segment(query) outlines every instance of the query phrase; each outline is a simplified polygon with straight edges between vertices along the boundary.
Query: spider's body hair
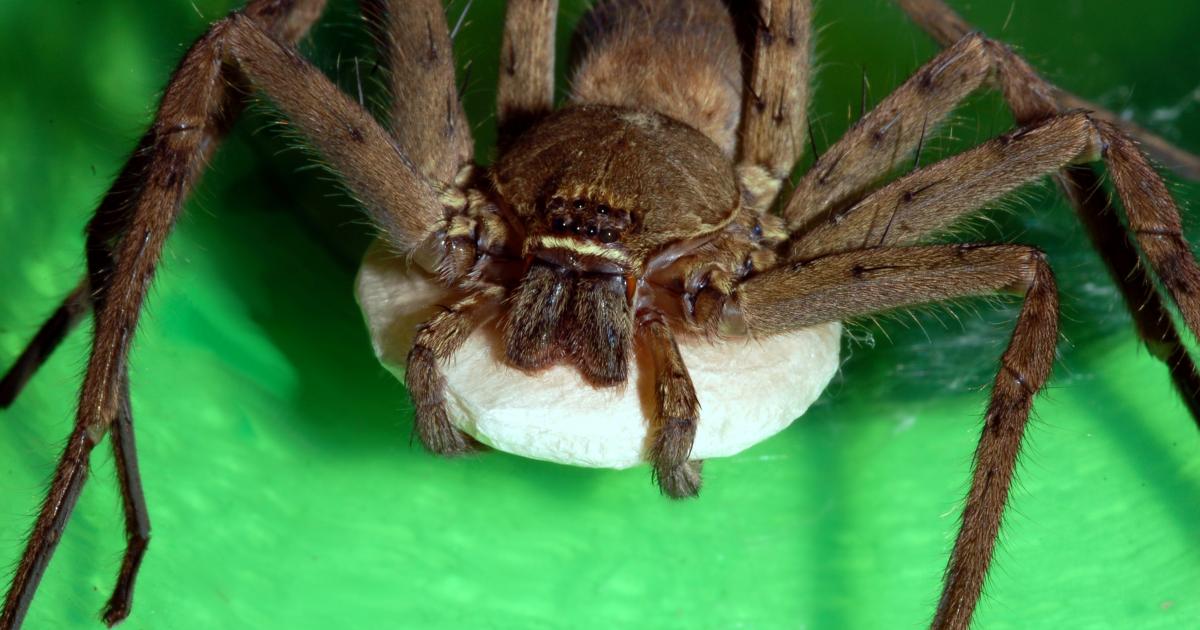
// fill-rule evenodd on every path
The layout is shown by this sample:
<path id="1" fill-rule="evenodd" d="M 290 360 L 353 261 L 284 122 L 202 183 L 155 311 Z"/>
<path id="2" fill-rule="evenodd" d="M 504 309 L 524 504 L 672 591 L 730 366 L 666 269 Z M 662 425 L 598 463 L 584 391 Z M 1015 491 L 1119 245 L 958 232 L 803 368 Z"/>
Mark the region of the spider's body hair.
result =
<path id="1" fill-rule="evenodd" d="M 1058 294 L 1053 273 L 1039 250 L 1013 244 L 918 244 L 1026 184 L 1055 172 L 1108 265 L 1147 344 L 1164 363 L 1200 422 L 1200 377 L 1145 270 L 1156 273 L 1194 336 L 1200 329 L 1200 268 L 1190 253 L 1170 191 L 1112 114 L 1090 112 L 1043 80 L 1005 45 L 973 31 L 940 0 L 894 0 L 947 47 L 830 145 L 790 192 L 780 216 L 769 212 L 806 144 L 812 9 L 808 0 L 737 3 L 714 0 L 601 0 L 584 20 L 569 105 L 554 108 L 555 0 L 511 0 L 507 5 L 497 108 L 501 157 L 489 172 L 475 168 L 471 133 L 458 97 L 449 30 L 441 0 L 360 0 L 382 45 L 391 97 L 390 124 L 382 124 L 365 108 L 357 70 L 351 95 L 340 90 L 293 48 L 324 8 L 324 0 L 251 0 L 247 8 L 213 24 L 186 54 L 167 87 L 153 123 L 88 226 L 88 277 L 0 385 L 0 401 L 7 402 L 89 302 L 96 322 L 76 423 L 0 615 L 3 630 L 19 625 L 85 481 L 89 454 L 105 434 L 111 434 L 124 499 L 129 546 L 104 620 L 124 619 L 149 529 L 133 448 L 127 362 L 133 333 L 168 234 L 203 166 L 240 111 L 250 86 L 265 93 L 360 201 L 390 248 L 435 273 L 451 300 L 416 331 L 404 378 L 415 407 L 415 431 L 431 452 L 461 455 L 479 446 L 449 422 L 442 367 L 488 318 L 503 317 L 504 359 L 527 370 L 570 361 L 596 386 L 623 384 L 634 348 L 646 353 L 654 386 L 645 451 L 662 492 L 677 499 L 695 495 L 700 487 L 700 464 L 689 460 L 701 408 L 674 334 L 743 334 L 763 339 L 812 326 L 979 295 L 1017 292 L 1024 300 L 994 381 L 963 516 L 933 624 L 938 630 L 965 630 L 982 593 L 1034 397 L 1049 377 L 1058 338 Z M 875 190 L 871 189 L 915 152 L 958 104 L 984 87 L 999 87 L 1020 128 L 955 156 L 918 168 Z M 1081 163 L 1105 160 L 1129 221 L 1127 229 L 1096 190 L 1099 176 Z"/>

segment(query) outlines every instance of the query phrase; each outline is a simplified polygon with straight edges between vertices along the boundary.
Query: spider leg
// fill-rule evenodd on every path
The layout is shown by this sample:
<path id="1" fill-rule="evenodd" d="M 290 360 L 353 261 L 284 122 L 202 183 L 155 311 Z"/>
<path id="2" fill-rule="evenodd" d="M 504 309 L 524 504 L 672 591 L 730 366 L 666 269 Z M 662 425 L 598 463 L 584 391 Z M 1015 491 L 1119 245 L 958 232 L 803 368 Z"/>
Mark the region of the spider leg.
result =
<path id="1" fill-rule="evenodd" d="M 152 149 L 157 134 L 147 133 L 125 164 L 100 203 L 88 227 L 89 241 L 89 267 L 95 271 L 83 279 L 45 323 L 14 364 L 0 381 L 0 409 L 9 406 L 33 374 L 93 306 L 92 301 L 103 294 L 113 265 L 110 255 L 130 225 L 132 205 L 141 188 L 142 179 L 152 166 L 155 155 Z M 310 25 L 320 16 L 325 0 L 255 0 L 244 9 L 245 13 L 282 41 L 294 44 L 307 33 Z M 242 98 L 229 89 L 218 108 L 222 115 L 213 119 L 213 124 L 188 131 L 202 135 L 200 163 L 208 161 L 245 105 Z M 232 76 L 229 81 L 239 82 Z"/>
<path id="2" fill-rule="evenodd" d="M 1053 117 L 994 139 L 975 148 L 915 171 L 881 188 L 850 207 L 832 214 L 793 240 L 787 257 L 792 260 L 808 260 L 828 254 L 872 247 L 882 247 L 909 244 L 946 228 L 958 219 L 1021 186 L 1071 163 L 1090 160 L 1099 155 L 1103 147 L 1102 133 L 1087 113 L 1072 113 Z"/>
<path id="3" fill-rule="evenodd" d="M 863 201 L 846 210 L 874 180 L 881 177 L 918 144 L 927 127 L 936 126 L 956 103 L 976 88 L 993 72 L 1019 124 L 1030 125 L 1006 137 L 1029 141 L 1023 136 L 1059 113 L 1054 88 L 1040 79 L 1023 60 L 1000 43 L 971 32 L 938 55 L 851 129 L 802 179 L 783 213 L 793 234 L 793 255 L 798 256 L 906 241 L 877 239 L 897 228 L 904 233 L 912 196 L 943 197 L 923 185 L 938 185 L 931 176 L 910 181 L 892 207 L 882 208 Z M 1178 210 L 1165 185 L 1133 143 L 1114 124 L 1090 115 L 1092 134 L 1097 136 L 1128 217 L 1132 238 L 1125 230 L 1104 194 L 1095 194 L 1096 175 L 1078 167 L 1059 172 L 1059 179 L 1123 295 L 1137 329 L 1150 351 L 1167 365 L 1179 393 L 1200 425 L 1200 374 L 1186 350 L 1135 249 L 1134 238 L 1182 312 L 1192 334 L 1200 330 L 1200 272 L 1182 235 Z M 983 173 L 978 174 L 976 192 L 992 197 L 985 189 L 1012 176 L 1007 171 L 989 182 Z M 870 206 L 871 211 L 843 227 L 834 226 Z M 1067 157 L 1059 166 L 1096 157 L 1090 154 Z M 947 214 L 969 210 L 941 208 Z M 1036 160 L 1030 160 L 1021 169 L 1026 172 Z M 887 203 L 886 198 L 877 198 L 871 203 Z M 954 30 L 951 19 L 944 28 Z"/>
<path id="4" fill-rule="evenodd" d="M 1070 200 L 1094 247 L 1101 255 L 1112 279 L 1121 292 L 1138 334 L 1152 354 L 1167 365 L 1176 388 L 1196 423 L 1200 427 L 1200 373 L 1173 324 L 1172 318 L 1109 198 L 1102 190 L 1100 174 L 1091 165 L 1063 168 L 1056 179 Z M 1039 76 L 1017 55 L 1003 45 L 995 44 L 993 48 L 1004 92 L 1018 122 L 1024 125 L 1055 113 L 1060 107 L 1079 108 L 1091 111 L 1094 117 L 1112 123 L 1137 140 L 1145 150 L 1184 177 L 1200 180 L 1200 157 L 1182 150 L 1130 121 L 1051 85 Z M 895 0 L 908 16 L 942 45 L 948 45 L 971 30 L 970 25 L 940 0 Z M 1176 247 L 1173 255 L 1187 255 Z"/>
<path id="5" fill-rule="evenodd" d="M 939 630 L 964 630 L 968 627 L 990 563 L 1033 398 L 1048 377 L 1054 360 L 1058 326 L 1058 299 L 1053 274 L 1039 251 L 1023 246 L 949 245 L 858 250 L 786 265 L 750 279 L 739 286 L 725 311 L 732 320 L 741 320 L 750 335 L 766 335 L 882 311 L 967 296 L 1012 291 L 1023 293 L 1025 301 L 996 377 L 975 457 L 972 480 L 962 515 L 962 523 L 947 567 L 942 595 L 932 627 Z"/>
<path id="6" fill-rule="evenodd" d="M 654 369 L 655 413 L 651 420 L 648 441 L 648 456 L 653 466 L 654 478 L 665 495 L 676 499 L 697 496 L 701 485 L 701 461 L 689 461 L 699 419 L 700 406 L 692 381 L 667 322 L 657 312 L 642 316 L 639 328 L 639 337 L 652 356 Z"/>
<path id="7" fill-rule="evenodd" d="M 0 380 L 0 409 L 5 409 L 10 406 L 30 379 L 76 325 L 87 315 L 91 308 L 88 283 L 86 278 L 76 286 L 57 309 L 43 324 L 30 342 Z"/>
<path id="8" fill-rule="evenodd" d="M 0 629 L 19 625 L 86 478 L 88 455 L 116 420 L 124 403 L 122 383 L 129 348 L 140 310 L 164 243 L 187 192 L 198 177 L 214 136 L 210 132 L 228 127 L 226 103 L 242 97 L 229 82 L 243 78 L 270 96 L 292 124 L 306 135 L 364 204 L 394 250 L 410 251 L 435 232 L 445 213 L 446 203 L 466 203 L 456 191 L 434 189 L 365 110 L 347 97 L 294 51 L 274 39 L 261 25 L 297 38 L 301 32 L 299 16 L 314 20 L 324 2 L 261 1 L 217 23 L 189 49 L 164 93 L 156 119 L 139 146 L 147 159 L 140 185 L 125 203 L 98 213 L 89 226 L 88 251 L 89 280 L 94 291 L 95 329 L 76 422 L 0 614 Z"/>
<path id="9" fill-rule="evenodd" d="M 745 91 L 740 133 L 738 172 L 741 188 L 753 200 L 752 205 L 759 209 L 766 209 L 773 203 L 784 180 L 788 178 L 804 147 L 806 128 L 806 111 L 809 101 L 809 80 L 811 45 L 811 2 L 807 0 L 762 0 L 755 11 L 754 40 L 749 76 Z"/>
<path id="10" fill-rule="evenodd" d="M 1100 174 L 1090 164 L 1064 168 L 1058 182 L 1072 201 L 1095 249 L 1100 252 L 1112 279 L 1121 292 L 1138 334 L 1150 352 L 1167 366 L 1176 390 L 1196 423 L 1200 428 L 1200 373 L 1182 340 L 1163 301 L 1109 199 L 1104 192 Z"/>
<path id="11" fill-rule="evenodd" d="M 150 523 L 138 467 L 132 422 L 128 375 L 124 374 L 120 387 L 120 406 L 113 426 L 109 434 L 112 445 L 120 487 L 125 518 L 126 547 L 116 584 L 101 617 L 107 625 L 112 626 L 126 618 L 131 610 L 134 584 L 150 538 Z"/>
<path id="12" fill-rule="evenodd" d="M 501 66 L 498 84 L 497 114 L 500 140 L 502 147 L 539 119 L 553 110 L 554 93 L 555 31 L 558 8 L 558 0 L 511 0 L 507 3 L 501 55 Z"/>
<path id="13" fill-rule="evenodd" d="M 433 453 L 449 456 L 463 455 L 478 450 L 480 445 L 449 422 L 445 407 L 445 379 L 437 363 L 449 358 L 467 339 L 479 323 L 481 310 L 498 302 L 504 295 L 503 287 L 486 285 L 442 310 L 419 328 L 407 359 L 406 386 L 415 405 L 414 429 L 423 445 Z"/>
<path id="14" fill-rule="evenodd" d="M 948 113 L 987 79 L 990 68 L 990 58 L 983 37 L 971 35 L 960 40 L 925 64 L 911 77 L 853 125 L 845 134 L 818 159 L 799 181 L 783 212 L 788 230 L 795 233 L 804 231 L 809 224 L 824 217 L 860 195 L 888 173 L 914 150 L 931 129 L 935 129 Z"/>
<path id="15" fill-rule="evenodd" d="M 1114 123 L 1120 127 L 1125 134 L 1135 139 L 1148 154 L 1181 176 L 1193 180 L 1200 180 L 1200 157 L 1177 147 L 1161 137 L 1113 112 L 1049 84 L 1039 77 L 1035 81 L 1042 93 L 1050 95 L 1061 109 L 1083 109 L 1092 112 L 1097 118 Z M 913 22 L 943 46 L 949 46 L 975 29 L 941 0 L 893 0 L 909 17 Z M 1020 61 L 1018 70 L 1029 70 L 1028 65 Z M 1011 59 L 1020 60 L 1019 56 L 1007 51 Z M 1018 119 L 1018 122 L 1025 123 L 1032 121 Z"/>
<path id="16" fill-rule="evenodd" d="M 442 183 L 452 182 L 462 166 L 471 162 L 474 148 L 469 126 L 457 93 L 452 45 L 441 0 L 359 0 L 360 7 L 378 42 L 390 95 L 389 127 L 400 148 L 427 177 Z"/>

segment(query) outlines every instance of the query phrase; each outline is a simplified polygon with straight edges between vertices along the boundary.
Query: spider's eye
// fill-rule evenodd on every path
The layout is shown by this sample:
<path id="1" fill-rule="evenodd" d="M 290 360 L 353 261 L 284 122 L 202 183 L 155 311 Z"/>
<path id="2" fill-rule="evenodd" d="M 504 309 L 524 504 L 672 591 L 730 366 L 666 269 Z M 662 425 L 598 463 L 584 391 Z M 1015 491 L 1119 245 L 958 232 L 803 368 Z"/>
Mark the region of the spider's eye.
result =
<path id="1" fill-rule="evenodd" d="M 582 210 L 586 208 L 587 204 L 585 200 L 581 198 L 578 198 L 574 200 L 572 205 L 575 210 Z"/>
<path id="2" fill-rule="evenodd" d="M 609 229 L 604 229 L 599 232 L 599 237 L 602 243 L 611 243 L 617 240 L 619 235 L 615 230 Z"/>
<path id="3" fill-rule="evenodd" d="M 565 218 L 560 216 L 553 219 L 551 223 L 551 229 L 556 232 L 564 232 L 567 228 L 568 224 Z"/>
<path id="4" fill-rule="evenodd" d="M 752 230 L 752 236 L 757 239 L 763 237 L 763 229 L 761 223 L 756 223 Z"/>
<path id="5" fill-rule="evenodd" d="M 592 237 L 596 235 L 598 231 L 597 227 L 592 224 L 588 224 L 585 229 L 585 232 L 588 237 Z"/>
<path id="6" fill-rule="evenodd" d="M 601 215 L 607 215 L 610 210 L 610 206 L 603 204 L 599 204 L 596 209 L 596 212 Z"/>

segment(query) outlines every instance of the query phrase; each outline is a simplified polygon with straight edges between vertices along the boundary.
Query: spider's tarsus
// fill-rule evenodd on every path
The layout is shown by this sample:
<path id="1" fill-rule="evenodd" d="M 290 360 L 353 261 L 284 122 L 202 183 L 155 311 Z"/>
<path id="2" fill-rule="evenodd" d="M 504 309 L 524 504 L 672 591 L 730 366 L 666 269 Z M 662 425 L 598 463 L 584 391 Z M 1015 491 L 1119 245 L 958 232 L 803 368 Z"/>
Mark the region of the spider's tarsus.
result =
<path id="1" fill-rule="evenodd" d="M 414 426 L 414 430 L 423 446 L 431 453 L 445 457 L 457 457 L 470 455 L 487 449 L 484 445 L 469 435 L 455 427 L 449 420 L 443 408 L 439 405 L 436 410 L 418 410 L 418 416 Z"/>
<path id="2" fill-rule="evenodd" d="M 656 463 L 653 470 L 653 478 L 658 485 L 663 495 L 672 499 L 686 499 L 698 496 L 702 483 L 702 471 L 703 461 L 698 460 L 686 462 L 681 465 L 667 468 L 662 468 Z"/>

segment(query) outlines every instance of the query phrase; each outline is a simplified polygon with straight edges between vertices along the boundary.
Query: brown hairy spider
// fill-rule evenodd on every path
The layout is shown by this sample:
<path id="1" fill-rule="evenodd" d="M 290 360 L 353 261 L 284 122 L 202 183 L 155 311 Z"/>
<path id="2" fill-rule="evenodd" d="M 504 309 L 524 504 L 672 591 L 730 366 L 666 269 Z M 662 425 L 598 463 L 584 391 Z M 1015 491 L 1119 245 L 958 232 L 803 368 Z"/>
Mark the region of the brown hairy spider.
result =
<path id="1" fill-rule="evenodd" d="M 1015 291 L 1025 300 L 993 386 L 963 517 L 932 627 L 967 628 L 989 565 L 1033 397 L 1045 382 L 1055 355 L 1058 307 L 1054 278 L 1039 251 L 1016 245 L 918 245 L 922 240 L 1022 185 L 1054 172 L 1119 283 L 1144 340 L 1168 366 L 1194 416 L 1200 379 L 1139 260 L 1136 243 L 1195 334 L 1200 328 L 1200 273 L 1181 234 L 1179 213 L 1165 185 L 1114 117 L 1053 88 L 1005 46 L 974 32 L 939 0 L 895 0 L 914 20 L 946 47 L 815 161 L 785 200 L 777 197 L 805 145 L 811 35 L 809 0 L 763 0 L 754 6 L 713 1 L 600 0 L 579 27 L 580 53 L 567 106 L 554 110 L 553 95 L 555 1 L 515 0 L 508 4 L 499 89 L 500 159 L 488 170 L 473 167 L 473 143 L 457 97 L 449 32 L 438 0 L 359 0 L 384 45 L 392 86 L 391 133 L 293 50 L 323 10 L 324 0 L 252 0 L 245 9 L 217 22 L 185 55 L 163 96 L 156 118 L 88 225 L 87 274 L 0 383 L 0 405 L 6 406 L 71 327 L 93 309 L 95 328 L 76 424 L 5 601 L 0 628 L 18 627 L 86 479 L 89 453 L 106 433 L 112 437 L 127 518 L 128 549 L 103 621 L 111 625 L 126 618 L 149 529 L 132 440 L 127 361 L 133 331 L 165 240 L 184 200 L 252 89 L 264 93 L 342 178 L 396 253 L 411 257 L 460 297 L 420 329 L 410 355 L 406 382 L 416 407 L 415 432 L 431 452 L 457 456 L 478 446 L 446 419 L 439 366 L 484 319 L 500 317 L 505 361 L 527 371 L 570 362 L 597 388 L 624 384 L 636 347 L 649 352 L 657 385 L 650 455 L 662 491 L 673 497 L 694 496 L 700 485 L 699 463 L 687 460 L 701 411 L 674 339 L 682 335 L 768 337 L 811 325 L 965 296 Z M 978 147 L 876 187 L 966 96 L 986 86 L 1000 88 L 1021 127 Z M 1089 194 L 1100 182 L 1089 162 L 1105 161 L 1130 225 L 1126 232 L 1102 195 Z M 1126 128 L 1161 158 L 1187 170 L 1197 161 L 1136 128 Z"/>

